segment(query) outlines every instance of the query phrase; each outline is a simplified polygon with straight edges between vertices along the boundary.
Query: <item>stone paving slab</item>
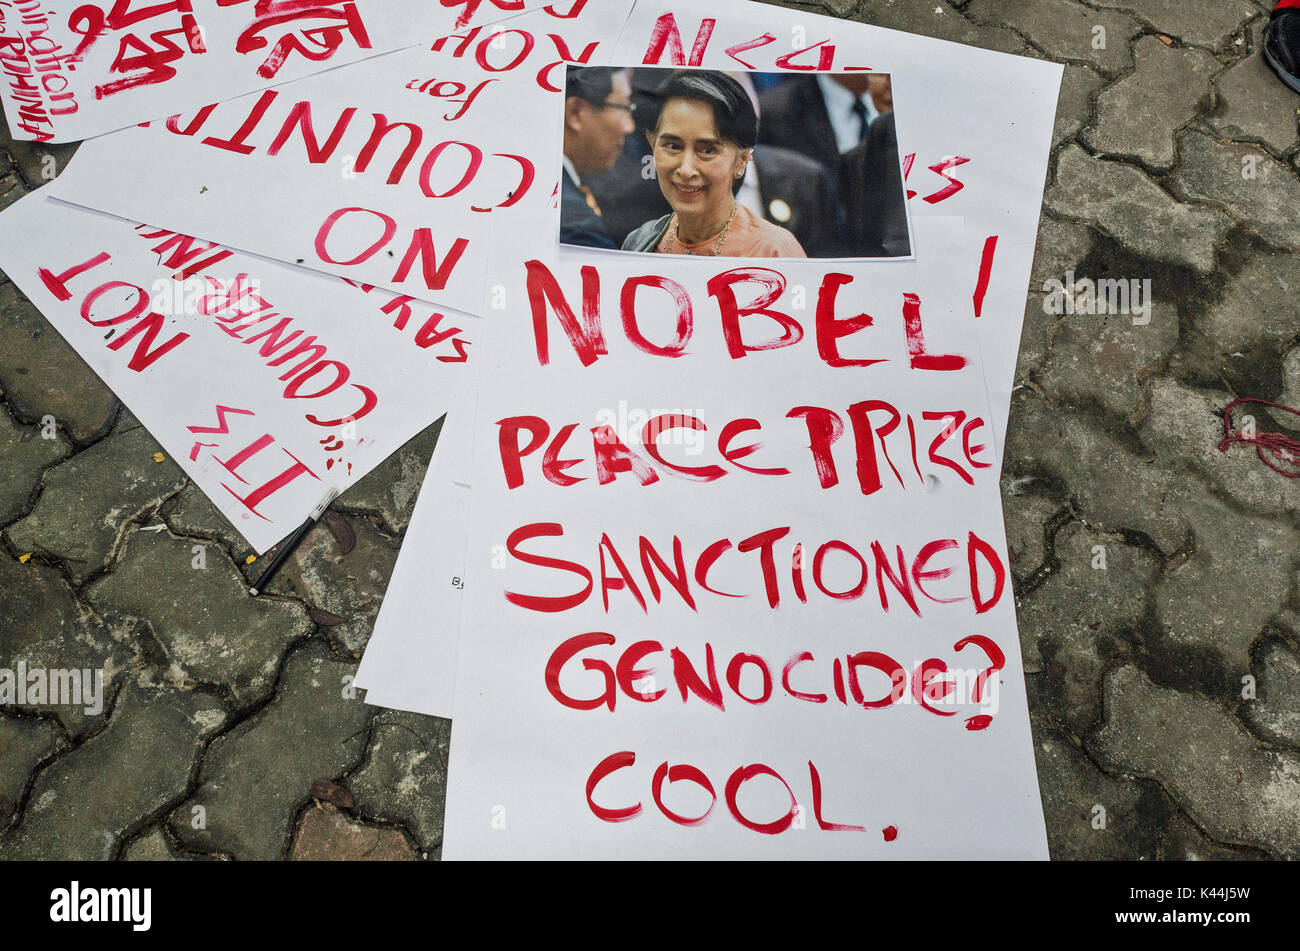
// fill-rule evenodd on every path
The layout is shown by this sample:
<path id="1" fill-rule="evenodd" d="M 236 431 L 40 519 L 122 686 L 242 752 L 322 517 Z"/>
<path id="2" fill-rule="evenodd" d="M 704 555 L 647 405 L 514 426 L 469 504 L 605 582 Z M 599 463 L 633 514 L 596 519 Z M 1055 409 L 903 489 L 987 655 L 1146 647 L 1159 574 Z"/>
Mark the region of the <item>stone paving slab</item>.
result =
<path id="1" fill-rule="evenodd" d="M 324 521 L 318 523 L 285 563 L 267 590 L 268 594 L 298 600 L 313 610 L 315 620 L 325 628 L 330 638 L 343 644 L 347 651 L 359 657 L 374 626 L 397 555 L 397 547 L 366 518 L 339 516 L 346 545 L 352 546 L 346 551 Z"/>
<path id="2" fill-rule="evenodd" d="M 911 0 L 874 0 L 874 2 L 811 4 L 793 2 L 773 4 L 832 16 L 846 17 L 886 28 L 916 33 L 1001 52 L 1024 53 L 1027 45 L 1021 36 L 1006 26 L 980 24 L 958 13 L 948 4 L 937 2 L 933 4 Z"/>
<path id="3" fill-rule="evenodd" d="M 385 710 L 375 718 L 371 731 L 371 741 L 365 761 L 349 780 L 349 786 L 360 812 L 373 817 L 398 823 L 408 830 L 426 853 L 432 853 L 441 848 L 451 721 L 402 711 Z"/>
<path id="4" fill-rule="evenodd" d="M 39 498 L 30 514 L 4 530 L 9 544 L 22 552 L 35 552 L 65 563 L 72 579 L 80 585 L 106 568 L 116 557 L 131 527 L 153 512 L 187 483 L 182 471 L 170 458 L 154 459 L 162 449 L 145 429 L 140 428 L 99 442 L 46 473 Z"/>
<path id="5" fill-rule="evenodd" d="M 1170 182 L 1190 196 L 1223 209 L 1248 228 L 1278 247 L 1300 250 L 1300 231 L 1293 211 L 1300 205 L 1300 182 L 1291 168 L 1253 146 L 1219 142 L 1193 131 L 1181 139 L 1182 162 Z"/>
<path id="6" fill-rule="evenodd" d="M 101 615 L 121 628 L 144 629 L 161 654 L 157 659 L 167 679 L 182 685 L 208 684 L 228 690 L 235 703 L 244 706 L 266 699 L 273 691 L 283 651 L 315 629 L 303 604 L 267 597 L 251 598 L 237 569 L 219 552 L 209 558 L 201 547 L 163 531 L 144 529 L 131 534 L 120 566 L 84 589 L 87 598 Z"/>
<path id="7" fill-rule="evenodd" d="M 1029 495 L 1018 495 L 1005 485 L 1003 495 L 1009 557 L 1014 579 L 1022 585 L 1043 568 L 1048 558 L 1047 538 L 1049 522 L 1067 509 L 1055 500 Z M 1026 651 L 1025 660 L 1027 670 L 1031 660 L 1030 651 Z"/>
<path id="8" fill-rule="evenodd" d="M 1044 802 L 1051 857 L 1057 860 L 1144 860 L 1156 858 L 1161 828 L 1170 818 L 1171 807 L 1154 782 L 1113 775 L 1101 771 L 1069 734 L 1043 720 L 1032 721 L 1041 784 L 1062 791 Z"/>
<path id="9" fill-rule="evenodd" d="M 1300 547 L 1300 535 L 1295 528 L 1272 518 L 1247 516 L 1227 506 L 1211 503 L 1192 509 L 1189 516 L 1193 529 L 1196 549 L 1162 579 L 1156 593 L 1155 614 L 1172 646 L 1184 646 L 1180 659 L 1190 675 L 1195 673 L 1193 652 L 1200 655 L 1207 685 L 1225 691 L 1249 671 L 1251 645 L 1290 598 L 1293 567 Z"/>
<path id="10" fill-rule="evenodd" d="M 30 560 L 26 563 L 0 552 L 0 644 L 5 649 L 0 668 L 16 672 L 20 662 L 29 670 L 100 671 L 105 691 L 110 690 L 118 674 L 134 664 L 138 651 L 132 644 L 116 640 L 106 625 L 79 599 L 58 568 Z M 30 699 L 21 711 L 55 717 L 69 734 L 78 735 L 105 720 L 108 707 L 95 711 L 92 704 L 64 705 L 49 703 L 49 695 L 38 703 Z"/>
<path id="11" fill-rule="evenodd" d="M 1106 679 L 1108 721 L 1088 747 L 1113 768 L 1158 781 L 1216 841 L 1259 848 L 1278 858 L 1300 858 L 1300 811 L 1294 808 L 1300 791 L 1300 754 L 1263 749 L 1225 709 L 1207 699 L 1153 685 L 1136 667 L 1125 666 Z"/>
<path id="12" fill-rule="evenodd" d="M 404 532 L 410 520 L 424 475 L 441 431 L 442 420 L 438 420 L 408 442 L 340 497 L 334 506 L 337 510 L 379 517 L 384 528 L 393 533 Z"/>
<path id="13" fill-rule="evenodd" d="M 118 412 L 119 402 L 97 376 L 13 284 L 0 285 L 0 387 L 4 389 L 6 401 L 23 422 L 38 424 L 51 417 L 58 428 L 80 443 L 96 440 L 107 432 Z"/>
<path id="14" fill-rule="evenodd" d="M 1237 847 L 1225 845 L 1212 839 L 1189 819 L 1180 815 L 1172 819 L 1162 833 L 1155 858 L 1159 861 L 1266 861 L 1270 859 L 1269 855 L 1261 850 L 1247 847 Z"/>
<path id="15" fill-rule="evenodd" d="M 1259 15 L 1260 7 L 1249 0 L 1088 0 L 1091 4 L 1099 8 L 1126 11 L 1162 33 L 1190 44 L 1211 48 L 1224 46 L 1251 18 Z"/>
<path id="16" fill-rule="evenodd" d="M 1296 95 L 1277 79 L 1277 75 L 1260 55 L 1249 55 L 1225 70 L 1214 82 L 1217 103 L 1207 120 L 1217 133 L 1226 139 L 1243 142 L 1259 141 L 1274 154 L 1280 156 L 1292 151 L 1300 144 L 1300 126 L 1295 119 Z M 1250 31 L 1250 48 L 1254 53 L 1262 49 L 1267 20 L 1261 17 Z"/>
<path id="17" fill-rule="evenodd" d="M 1068 144 L 1057 159 L 1056 182 L 1047 189 L 1046 207 L 1060 217 L 1096 226 L 1138 255 L 1157 260 L 1181 263 L 1207 275 L 1214 269 L 1216 252 L 1231 226 L 1231 219 L 1215 209 L 1179 203 L 1139 169 L 1123 164 L 1095 160 L 1077 144 Z"/>
<path id="18" fill-rule="evenodd" d="M 1064 71 L 1053 134 L 1053 146 L 1060 146 L 1072 140 L 1091 118 L 1095 107 L 1095 98 L 1105 82 L 1101 75 L 1089 67 L 1068 65 Z"/>
<path id="19" fill-rule="evenodd" d="M 38 490 L 44 471 L 71 453 L 70 441 L 54 425 L 25 427 L 17 422 L 0 406 L 0 525 L 8 524 L 27 511 L 32 496 Z"/>
<path id="20" fill-rule="evenodd" d="M 1172 557 L 1185 546 L 1191 527 L 1183 506 L 1200 496 L 1179 469 L 1162 466 L 1127 433 L 1108 433 L 1092 425 L 1086 414 L 1055 408 L 1029 386 L 1013 394 L 1003 481 L 1045 491 L 1062 504 L 1070 503 L 1090 525 L 1104 531 L 1140 533 L 1166 557 Z M 1096 472 L 1097 459 L 1106 459 L 1104 474 Z"/>
<path id="21" fill-rule="evenodd" d="M 160 507 L 158 517 L 166 523 L 173 534 L 186 537 L 197 543 L 212 542 L 212 553 L 216 554 L 223 548 L 242 570 L 250 557 L 255 557 L 255 552 L 229 521 L 224 518 L 216 507 L 197 485 L 190 483 Z"/>
<path id="22" fill-rule="evenodd" d="M 1141 411 L 1146 381 L 1161 372 L 1180 337 L 1178 316 L 1163 299 L 1151 300 L 1151 313 L 1142 315 L 1077 313 L 1058 320 L 1048 331 L 1051 360 L 1036 377 L 1039 383 L 1058 405 L 1096 407 L 1100 412 L 1118 419 L 1135 420 Z M 1145 324 L 1135 326 L 1134 320 L 1147 320 Z M 1083 301 L 1083 294 L 1076 294 L 1076 300 Z"/>
<path id="23" fill-rule="evenodd" d="M 418 857 L 400 830 L 375 826 L 347 817 L 335 807 L 317 805 L 306 810 L 299 823 L 290 857 L 296 861 L 414 861 Z"/>
<path id="24" fill-rule="evenodd" d="M 119 694 L 112 719 L 104 729 L 39 772 L 20 824 L 10 829 L 0 842 L 0 859 L 98 860 L 115 858 L 127 831 L 182 797 L 204 740 L 220 729 L 227 716 L 222 704 L 213 698 L 196 692 L 141 687 L 131 682 Z"/>
<path id="25" fill-rule="evenodd" d="M 1189 454 L 1187 461 L 1190 469 L 1203 476 L 1214 491 L 1251 514 L 1274 517 L 1279 526 L 1295 525 L 1295 517 L 1300 514 L 1300 483 L 1285 479 L 1260 464 L 1253 447 L 1235 446 L 1222 451 Z M 1222 410 L 1231 399 L 1231 394 L 1220 390 L 1195 390 L 1168 378 L 1153 381 L 1150 391 L 1149 414 L 1139 430 L 1147 444 L 1167 458 L 1176 458 L 1189 445 L 1204 445 L 1218 441 L 1223 435 Z M 1266 428 L 1269 424 L 1261 412 L 1259 425 Z"/>
<path id="26" fill-rule="evenodd" d="M 170 829 L 189 850 L 250 860 L 284 859 L 299 809 L 308 803 L 313 782 L 342 777 L 363 758 L 372 710 L 345 687 L 357 669 L 355 663 L 337 658 L 318 640 L 293 651 L 279 677 L 279 689 L 269 704 L 209 745 L 196 789 L 170 816 Z"/>
<path id="27" fill-rule="evenodd" d="M 782 5 L 1066 63 L 1011 408 L 1002 492 L 1048 843 L 1054 859 L 1251 859 L 1300 858 L 1300 484 L 1266 469 L 1248 445 L 1218 452 L 1224 406 L 1237 395 L 1300 406 L 1300 145 L 1295 112 L 1299 102 L 1258 58 L 1270 0 L 830 0 Z M 0 858 L 247 859 L 435 859 L 440 857 L 451 721 L 367 707 L 352 682 L 440 430 L 436 422 L 338 500 L 343 539 L 319 525 L 262 599 L 245 590 L 261 568 L 242 539 L 170 460 L 152 461 L 158 445 L 0 272 L 0 663 L 100 669 L 106 687 L 101 711 L 48 703 L 0 708 Z M 0 132 L 0 209 L 39 187 L 67 164 L 76 148 L 14 143 Z M 1051 283 L 1067 283 L 1076 304 L 1090 281 L 1150 282 L 1149 313 L 1055 310 Z M 1297 427 L 1294 415 L 1257 410 L 1258 428 Z"/>
<path id="28" fill-rule="evenodd" d="M 1283 387 L 1279 402 L 1294 407 L 1300 403 L 1300 343 L 1289 349 L 1282 362 L 1282 369 Z M 1275 420 L 1278 425 L 1287 426 L 1294 420 L 1294 416 L 1280 411 L 1269 411 L 1276 412 Z"/>
<path id="29" fill-rule="evenodd" d="M 1196 49 L 1169 47 L 1157 36 L 1144 36 L 1134 45 L 1135 67 L 1133 71 L 1101 92 L 1096 101 L 1096 120 L 1084 132 L 1082 140 L 1094 152 L 1106 156 L 1133 157 L 1150 169 L 1163 172 L 1172 168 L 1175 158 L 1175 134 L 1197 115 L 1207 94 L 1207 81 L 1219 71 L 1220 65 L 1212 55 Z"/>
<path id="30" fill-rule="evenodd" d="M 6 123 L 0 123 L 0 154 L 5 154 L 5 159 L 13 164 L 28 188 L 35 189 L 57 177 L 67 166 L 77 149 L 77 143 L 56 144 L 48 143 L 14 142 Z M 6 171 L 4 162 L 0 162 L 0 172 Z"/>
<path id="31" fill-rule="evenodd" d="M 1010 27 L 1029 41 L 1036 48 L 1057 62 L 1088 64 L 1109 75 L 1121 73 L 1133 66 L 1133 40 L 1143 32 L 1143 25 L 1136 19 L 1121 12 L 1094 9 L 1070 0 L 972 0 L 965 10 L 977 22 Z"/>
<path id="32" fill-rule="evenodd" d="M 1038 679 L 1042 708 L 1078 736 L 1098 727 L 1102 714 L 1101 679 L 1111 663 L 1129 658 L 1139 649 L 1140 629 L 1149 610 L 1150 590 L 1160 576 L 1160 560 L 1151 552 L 1125 543 L 1121 537 L 1089 530 L 1075 521 L 1067 524 L 1052 538 L 1055 569 L 1017 612 L 1023 631 L 1037 634 L 1031 643 L 1021 639 L 1027 663 L 1043 673 Z"/>
<path id="33" fill-rule="evenodd" d="M 1243 720 L 1257 736 L 1279 746 L 1300 749 L 1300 654 L 1278 630 L 1274 637 L 1257 643 L 1253 658 L 1252 669 L 1256 678 L 1256 702 L 1243 705 Z"/>
<path id="34" fill-rule="evenodd" d="M 192 857 L 174 851 L 165 834 L 160 828 L 155 827 L 139 835 L 126 844 L 121 855 L 123 861 L 153 862 L 166 861 L 183 861 L 192 860 Z"/>
<path id="35" fill-rule="evenodd" d="M 24 196 L 27 192 L 17 169 L 12 169 L 9 173 L 0 178 L 0 212 Z"/>
<path id="36" fill-rule="evenodd" d="M 7 803 L 7 808 L 0 811 L 11 813 L 0 818 L 0 830 L 8 825 L 14 806 L 24 798 L 27 784 L 39 763 L 57 751 L 62 746 L 58 730 L 50 720 L 22 717 L 0 717 L 0 795 Z"/>

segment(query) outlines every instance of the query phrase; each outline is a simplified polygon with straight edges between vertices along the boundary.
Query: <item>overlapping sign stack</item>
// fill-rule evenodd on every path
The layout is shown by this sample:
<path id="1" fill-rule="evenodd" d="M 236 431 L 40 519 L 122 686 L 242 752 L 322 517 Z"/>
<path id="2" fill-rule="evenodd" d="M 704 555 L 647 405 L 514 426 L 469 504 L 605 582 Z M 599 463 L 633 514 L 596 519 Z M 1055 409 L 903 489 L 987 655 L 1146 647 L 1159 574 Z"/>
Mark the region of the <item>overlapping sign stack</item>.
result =
<path id="1" fill-rule="evenodd" d="M 14 138 L 86 142 L 63 177 L 3 213 L 0 265 L 140 419 L 260 554 L 284 539 L 328 492 L 345 491 L 415 433 L 447 417 L 358 679 L 369 702 L 453 718 L 446 857 L 1047 857 L 1000 506 L 998 472 L 1061 69 L 1050 64 L 739 0 L 342 2 L 270 0 L 103 1 L 53 13 L 42 0 L 0 2 L 4 107 Z M 887 162 L 864 177 L 825 175 L 826 216 L 774 195 L 781 176 L 819 182 L 824 171 L 762 139 L 752 155 L 714 110 L 700 135 L 673 79 L 682 69 L 726 89 L 817 89 L 826 77 L 887 76 L 891 97 L 861 123 L 892 131 Z M 605 65 L 605 96 L 573 107 L 611 130 L 628 181 L 670 212 L 642 252 L 561 243 L 561 208 L 581 179 L 568 71 Z M 809 253 L 722 254 L 738 204 L 717 239 L 685 255 L 697 210 L 731 199 L 709 170 L 738 155 L 767 220 L 790 225 Z M 899 245 L 838 245 L 818 255 L 796 226 L 883 215 L 896 198 Z M 629 93 L 664 92 L 650 127 Z M 584 184 L 585 207 L 613 224 Z"/>

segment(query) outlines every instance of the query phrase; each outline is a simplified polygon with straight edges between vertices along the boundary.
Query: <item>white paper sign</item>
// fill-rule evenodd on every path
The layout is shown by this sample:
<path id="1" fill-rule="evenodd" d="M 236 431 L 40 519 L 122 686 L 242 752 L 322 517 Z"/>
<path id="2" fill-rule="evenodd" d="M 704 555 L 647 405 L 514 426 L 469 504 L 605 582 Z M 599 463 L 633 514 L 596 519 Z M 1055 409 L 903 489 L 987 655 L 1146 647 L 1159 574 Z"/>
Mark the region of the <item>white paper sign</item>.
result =
<path id="1" fill-rule="evenodd" d="M 335 278 L 234 252 L 213 244 L 58 202 L 42 192 L 22 199 L 0 216 L 0 266 L 201 488 L 255 550 L 262 553 L 299 526 L 330 489 L 344 491 L 449 408 L 465 379 L 470 346 L 477 337 L 480 319 L 372 288 L 369 292 Z"/>
<path id="2" fill-rule="evenodd" d="M 533 12 L 495 28 L 471 30 L 435 43 L 433 49 L 409 49 L 352 69 L 342 69 L 88 143 L 55 186 L 60 198 L 127 217 L 191 229 L 232 246 L 474 312 L 483 305 L 483 272 L 493 251 L 519 257 L 529 245 L 544 247 L 555 236 L 501 228 L 502 246 L 490 246 L 491 220 L 551 207 L 558 181 L 561 95 L 567 58 L 600 63 L 630 8 L 630 0 L 604 0 Z"/>
<path id="3" fill-rule="evenodd" d="M 474 411 L 460 407 L 449 416 L 417 501 L 386 596 L 355 681 L 367 690 L 366 703 L 449 718 L 454 715 L 455 668 L 459 647 L 463 594 L 469 573 L 463 542 L 468 526 L 469 477 L 455 474 L 457 465 L 466 466 L 472 450 L 465 423 L 450 429 L 456 414 L 471 418 Z M 968 321 L 972 315 L 963 312 L 966 291 L 979 283 L 980 261 L 968 252 L 957 279 L 945 282 L 944 289 L 954 294 L 946 308 L 931 313 L 931 322 Z M 961 219 L 932 218 L 925 235 L 933 251 L 951 254 L 964 229 Z M 625 403 L 605 410 L 601 421 L 610 423 L 627 418 L 629 411 Z M 851 265 L 861 279 L 869 282 L 876 265 Z M 994 410 L 992 424 L 1000 430 L 1006 426 Z M 560 248 L 561 259 L 568 260 L 572 250 Z M 990 441 L 989 450 L 1000 460 L 996 445 Z M 447 578 L 455 579 L 451 590 L 447 590 Z"/>
<path id="4" fill-rule="evenodd" d="M 727 69 L 745 68 L 805 71 L 810 62 L 821 69 L 868 65 L 890 72 L 907 91 L 908 108 L 898 113 L 898 133 L 912 195 L 910 211 L 914 217 L 964 215 L 966 230 L 955 227 L 947 233 L 931 231 L 928 254 L 957 261 L 956 248 L 976 240 L 980 266 L 969 284 L 970 308 L 984 358 L 995 446 L 1002 446 L 1020 338 L 1025 289 L 1031 267 L 1061 67 L 939 40 L 760 5 L 724 0 L 707 7 L 638 0 L 611 61 L 621 63 L 680 61 Z M 415 656 L 440 665 L 439 650 L 454 656 L 455 639 L 430 641 L 418 627 L 382 629 L 376 636 L 381 644 L 392 638 L 393 654 L 413 659 L 411 667 L 391 666 L 397 680 L 416 666 Z M 402 547 L 428 559 L 440 543 L 413 524 Z M 450 715 L 451 697 L 435 692 L 427 693 L 423 712 Z M 800 53 L 792 38 L 803 36 L 809 49 Z"/>
<path id="5" fill-rule="evenodd" d="M 466 584 L 465 555 L 469 517 L 470 487 L 455 481 L 455 466 L 471 454 L 467 441 L 476 394 L 467 387 L 443 424 L 434 456 L 428 469 L 374 629 L 354 681 L 356 686 L 366 690 L 366 703 L 450 718 L 455 688 L 461 607 Z"/>
<path id="6" fill-rule="evenodd" d="M 941 316 L 951 263 L 925 255 L 927 233 L 943 223 L 920 220 L 917 262 L 870 270 L 785 262 L 770 267 L 669 256 L 572 255 L 505 266 L 509 309 L 485 327 L 470 540 L 444 855 L 453 858 L 860 858 L 1047 857 L 978 345 L 969 322 Z M 798 287 L 809 289 L 805 308 L 795 306 Z"/>
<path id="7" fill-rule="evenodd" d="M 54 5 L 50 0 L 0 0 L 0 96 L 13 138 L 53 143 L 80 140 L 303 77 L 437 37 L 451 30 L 506 18 L 540 5 L 540 0 L 267 0 L 103 0 Z"/>

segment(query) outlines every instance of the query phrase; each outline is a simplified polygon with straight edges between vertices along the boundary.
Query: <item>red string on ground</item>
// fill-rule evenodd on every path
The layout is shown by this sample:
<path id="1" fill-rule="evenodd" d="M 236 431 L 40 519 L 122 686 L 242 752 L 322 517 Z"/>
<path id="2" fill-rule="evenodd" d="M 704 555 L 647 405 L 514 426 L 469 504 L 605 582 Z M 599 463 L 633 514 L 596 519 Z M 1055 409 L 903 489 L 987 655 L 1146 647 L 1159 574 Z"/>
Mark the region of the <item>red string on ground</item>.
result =
<path id="1" fill-rule="evenodd" d="M 1253 435 L 1234 434 L 1232 430 L 1232 411 L 1240 405 L 1251 403 L 1269 407 L 1290 413 L 1300 419 L 1300 410 L 1257 398 L 1245 397 L 1233 400 L 1224 411 L 1224 438 L 1218 445 L 1219 452 L 1225 452 L 1232 443 L 1245 443 L 1255 445 L 1258 457 L 1269 468 L 1289 478 L 1300 478 L 1300 441 L 1292 439 L 1279 432 L 1257 432 Z M 1274 460 L 1286 464 L 1290 469 L 1280 467 Z"/>

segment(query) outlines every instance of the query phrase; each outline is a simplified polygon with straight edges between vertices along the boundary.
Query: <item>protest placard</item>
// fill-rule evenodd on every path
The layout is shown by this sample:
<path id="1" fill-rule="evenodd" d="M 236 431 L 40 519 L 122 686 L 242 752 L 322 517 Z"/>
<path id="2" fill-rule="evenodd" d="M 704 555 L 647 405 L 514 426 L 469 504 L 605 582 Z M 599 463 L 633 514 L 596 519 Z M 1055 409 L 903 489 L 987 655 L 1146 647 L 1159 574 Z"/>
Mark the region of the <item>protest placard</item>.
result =
<path id="1" fill-rule="evenodd" d="M 507 244 L 494 250 L 488 240 L 490 219 L 550 207 L 555 200 L 560 164 L 556 141 L 565 60 L 601 62 L 630 8 L 630 0 L 578 1 L 525 14 L 497 27 L 475 28 L 367 63 L 364 69 L 337 70 L 87 143 L 55 187 L 60 198 L 118 215 L 196 231 L 231 246 L 473 312 L 482 305 L 485 262 L 493 251 L 519 256 L 524 246 L 554 241 L 554 233 L 500 232 Z"/>
<path id="2" fill-rule="evenodd" d="M 973 321 L 983 356 L 995 447 L 1002 445 L 1017 356 L 1025 289 L 1031 267 L 1061 68 L 1057 65 L 985 51 L 935 39 L 793 11 L 726 0 L 702 8 L 657 0 L 639 0 L 621 35 L 613 58 L 614 62 L 779 70 L 802 79 L 814 71 L 876 67 L 869 72 L 888 71 L 908 97 L 897 119 L 897 134 L 907 179 L 909 209 L 913 218 L 960 215 L 966 223 L 947 234 L 931 232 L 930 254 L 952 261 L 968 239 L 978 242 L 979 266 L 969 281 L 967 318 Z M 404 598 L 399 588 L 384 607 L 399 623 L 381 626 L 376 642 L 390 645 L 394 654 L 442 667 L 455 652 L 455 641 L 422 630 L 417 612 L 400 608 Z M 439 542 L 412 525 L 403 546 L 425 562 Z M 454 700 L 448 693 L 425 692 L 422 712 L 450 716 Z M 418 664 L 392 664 L 395 680 L 376 682 L 376 699 Z"/>
<path id="3" fill-rule="evenodd" d="M 953 232 L 952 222 L 920 219 L 917 262 L 871 270 L 869 282 L 829 264 L 570 252 L 503 266 L 508 309 L 487 321 L 479 405 L 468 560 L 475 576 L 466 594 L 447 809 L 446 857 L 1046 857 L 979 348 L 970 322 L 941 315 L 954 262 L 925 255 L 929 230 Z"/>
<path id="4" fill-rule="evenodd" d="M 257 552 L 263 552 L 297 527 L 330 490 L 344 491 L 410 438 L 446 412 L 461 384 L 480 321 L 476 317 L 265 259 L 238 253 L 207 241 L 68 205 L 39 192 L 23 199 L 0 215 L 0 266 L 154 436 Z"/>
<path id="5" fill-rule="evenodd" d="M 329 0 L 303 3 L 298 0 L 109 0 L 56 7 L 47 0 L 0 0 L 0 98 L 14 139 L 68 143 L 299 78 L 437 37 L 448 31 L 507 18 L 540 5 L 541 0 Z"/>

